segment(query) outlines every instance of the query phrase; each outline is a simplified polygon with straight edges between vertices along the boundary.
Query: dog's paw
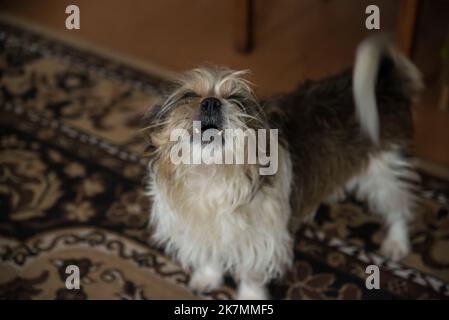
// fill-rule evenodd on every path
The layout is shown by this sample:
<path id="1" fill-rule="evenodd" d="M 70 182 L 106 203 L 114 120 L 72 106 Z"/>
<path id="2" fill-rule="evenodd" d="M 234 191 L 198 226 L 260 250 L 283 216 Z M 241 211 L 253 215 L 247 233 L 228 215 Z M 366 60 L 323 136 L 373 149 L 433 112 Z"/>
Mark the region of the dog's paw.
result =
<path id="1" fill-rule="evenodd" d="M 381 248 L 381 253 L 388 258 L 394 261 L 399 261 L 409 254 L 410 252 L 410 245 L 408 240 L 406 239 L 398 239 L 391 237 L 387 237 L 383 242 Z"/>
<path id="2" fill-rule="evenodd" d="M 266 300 L 269 298 L 265 288 L 262 286 L 258 286 L 245 284 L 241 284 L 238 291 L 237 295 L 237 299 L 240 300 Z"/>
<path id="3" fill-rule="evenodd" d="M 214 269 L 208 268 L 198 270 L 193 273 L 191 277 L 188 285 L 191 290 L 195 292 L 207 292 L 212 291 L 218 288 L 222 285 L 222 274 Z"/>

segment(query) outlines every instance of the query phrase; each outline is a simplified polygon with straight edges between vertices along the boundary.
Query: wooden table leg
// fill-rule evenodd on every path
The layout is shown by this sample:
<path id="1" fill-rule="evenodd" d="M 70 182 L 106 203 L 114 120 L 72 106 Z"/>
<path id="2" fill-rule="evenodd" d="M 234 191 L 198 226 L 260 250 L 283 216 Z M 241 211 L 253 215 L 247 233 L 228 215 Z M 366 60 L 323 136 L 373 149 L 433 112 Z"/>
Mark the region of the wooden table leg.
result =
<path id="1" fill-rule="evenodd" d="M 234 32 L 235 46 L 238 51 L 243 53 L 247 53 L 251 51 L 253 44 L 253 1 L 251 0 L 235 0 L 235 11 Z"/>
<path id="2" fill-rule="evenodd" d="M 401 0 L 400 10 L 399 17 L 397 33 L 397 41 L 399 48 L 401 48 L 406 55 L 410 57 L 412 51 L 414 35 L 417 13 L 418 8 L 419 0 Z"/>
<path id="3" fill-rule="evenodd" d="M 441 52 L 442 65 L 441 72 L 442 73 L 441 78 L 441 91 L 439 103 L 439 108 L 444 111 L 449 111 L 449 28 L 446 35 L 446 39 Z"/>

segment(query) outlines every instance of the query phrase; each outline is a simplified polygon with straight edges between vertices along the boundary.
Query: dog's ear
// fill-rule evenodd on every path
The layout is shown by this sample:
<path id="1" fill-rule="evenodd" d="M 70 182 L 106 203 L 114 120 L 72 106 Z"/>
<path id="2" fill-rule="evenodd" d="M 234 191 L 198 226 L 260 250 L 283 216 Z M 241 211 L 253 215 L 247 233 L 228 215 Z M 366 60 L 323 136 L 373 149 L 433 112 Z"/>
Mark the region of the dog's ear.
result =
<path id="1" fill-rule="evenodd" d="M 141 122 L 141 126 L 142 130 L 153 127 L 153 125 L 159 122 L 162 115 L 161 112 L 163 107 L 166 100 L 174 90 L 175 86 L 174 82 L 170 80 L 165 80 L 160 83 L 158 89 L 158 93 L 159 91 L 157 102 L 148 108 L 143 117 Z"/>
<path id="2" fill-rule="evenodd" d="M 148 109 L 145 113 L 142 119 L 141 123 L 141 127 L 144 129 L 150 126 L 156 122 L 159 116 L 163 105 L 163 101 L 159 100 L 149 108 Z"/>
<path id="3" fill-rule="evenodd" d="M 156 148 L 152 138 L 156 133 L 163 129 L 164 125 L 168 115 L 168 110 L 164 110 L 165 104 L 167 100 L 171 95 L 180 85 L 170 80 L 166 80 L 160 84 L 159 88 L 159 97 L 155 103 L 147 109 L 141 121 L 140 127 L 144 138 L 146 141 L 146 147 L 145 151 L 150 154 L 154 152 Z"/>
<path id="4" fill-rule="evenodd" d="M 141 130 L 142 135 L 146 142 L 145 149 L 145 154 L 151 155 L 155 151 L 155 147 L 152 141 L 152 136 L 156 127 L 156 118 L 162 107 L 162 104 L 158 103 L 150 107 L 148 111 L 144 115 L 142 119 L 140 124 Z"/>

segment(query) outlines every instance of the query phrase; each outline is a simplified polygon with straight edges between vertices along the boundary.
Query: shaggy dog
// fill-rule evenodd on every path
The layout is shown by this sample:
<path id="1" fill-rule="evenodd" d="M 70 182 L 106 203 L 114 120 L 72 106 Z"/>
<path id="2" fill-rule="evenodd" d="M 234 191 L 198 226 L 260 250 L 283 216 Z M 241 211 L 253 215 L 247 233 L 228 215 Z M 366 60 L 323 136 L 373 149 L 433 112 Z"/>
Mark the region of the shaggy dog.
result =
<path id="1" fill-rule="evenodd" d="M 352 192 L 358 199 L 366 201 L 373 212 L 380 214 L 385 220 L 387 231 L 381 251 L 391 259 L 398 260 L 409 253 L 408 224 L 413 216 L 415 198 L 412 188 L 418 177 L 406 155 L 410 147 L 412 132 L 411 105 L 423 85 L 417 69 L 383 37 L 366 39 L 358 48 L 354 69 L 323 80 L 306 82 L 290 94 L 261 103 L 255 96 L 244 71 L 235 71 L 223 68 L 200 68 L 188 72 L 178 79 L 168 94 L 148 112 L 146 131 L 151 155 L 149 170 L 148 193 L 153 203 L 150 222 L 154 228 L 154 239 L 164 246 L 167 253 L 173 256 L 187 268 L 193 269 L 189 287 L 201 291 L 212 290 L 220 285 L 224 273 L 231 273 L 239 282 L 238 299 L 267 299 L 265 286 L 271 279 L 282 276 L 292 262 L 292 235 L 301 221 L 314 213 L 320 203 L 338 200 L 343 193 Z M 189 146 L 192 152 L 210 149 L 213 142 L 192 139 L 191 135 L 212 130 L 226 141 L 230 139 L 222 132 L 229 129 L 242 130 L 279 129 L 279 142 L 270 140 L 265 149 L 276 146 L 276 173 L 265 175 L 260 174 L 261 162 L 259 153 L 255 162 L 235 164 L 173 163 L 173 151 Z M 185 138 L 174 141 L 170 138 L 174 130 L 182 130 Z M 257 143 L 262 137 L 249 134 L 246 141 Z M 231 153 L 241 149 L 245 144 L 240 142 Z M 228 146 L 221 141 L 219 145 L 228 151 Z M 195 120 L 201 123 L 199 129 L 194 127 Z"/>

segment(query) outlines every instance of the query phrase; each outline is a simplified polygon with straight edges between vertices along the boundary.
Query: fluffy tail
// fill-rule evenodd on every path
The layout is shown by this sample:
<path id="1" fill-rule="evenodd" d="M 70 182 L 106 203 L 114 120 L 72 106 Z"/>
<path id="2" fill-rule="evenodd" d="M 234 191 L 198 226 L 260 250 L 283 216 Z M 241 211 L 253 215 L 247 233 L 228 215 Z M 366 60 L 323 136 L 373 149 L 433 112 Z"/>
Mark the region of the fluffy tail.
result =
<path id="1" fill-rule="evenodd" d="M 361 125 L 362 129 L 374 143 L 378 144 L 380 139 L 379 134 L 379 119 L 378 110 L 376 102 L 376 86 L 379 80 L 383 77 L 387 77 L 391 79 L 391 85 L 399 86 L 401 93 L 407 98 L 413 100 L 421 90 L 423 86 L 419 70 L 402 54 L 396 49 L 386 37 L 382 36 L 377 36 L 366 39 L 362 42 L 357 49 L 356 58 L 353 74 L 353 92 L 356 109 L 356 113 Z M 385 64 L 388 68 L 388 72 L 378 72 Z"/>

